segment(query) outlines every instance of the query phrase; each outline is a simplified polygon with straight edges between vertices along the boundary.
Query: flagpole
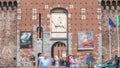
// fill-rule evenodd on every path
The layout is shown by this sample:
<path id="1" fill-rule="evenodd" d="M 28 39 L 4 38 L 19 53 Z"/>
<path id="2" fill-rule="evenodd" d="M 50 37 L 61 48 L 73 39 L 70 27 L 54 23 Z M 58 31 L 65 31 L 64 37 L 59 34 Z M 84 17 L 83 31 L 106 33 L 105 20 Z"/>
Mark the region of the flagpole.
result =
<path id="1" fill-rule="evenodd" d="M 118 45 L 118 56 L 120 56 L 119 51 L 120 51 L 119 48 L 120 50 L 119 45 L 119 28 L 118 19 L 118 15 L 117 18 L 117 33 Z"/>
<path id="2" fill-rule="evenodd" d="M 109 22 L 108 24 L 108 28 L 109 32 L 108 30 L 109 34 L 109 59 L 111 59 L 111 40 L 110 29 L 111 29 L 109 25 Z M 109 17 L 107 17 L 108 19 L 108 23 L 109 21 Z"/>
<path id="3" fill-rule="evenodd" d="M 110 50 L 109 55 L 109 59 L 111 59 L 111 39 L 110 30 L 110 26 L 108 27 L 109 29 L 109 52 Z"/>
<path id="4" fill-rule="evenodd" d="M 109 18 L 108 21 L 109 22 L 109 25 L 110 25 L 108 28 L 109 28 L 109 50 L 110 52 L 109 52 L 109 56 L 111 60 L 111 56 L 113 56 L 111 55 L 112 53 L 111 49 L 112 49 L 111 42 L 112 39 L 111 39 L 111 32 L 110 32 L 111 27 L 114 27 L 115 29 L 116 26 L 112 20 L 112 19 Z M 119 44 L 119 41 L 118 44 Z M 110 26 L 112 26 L 110 27 Z M 119 39 L 119 38 L 118 38 Z"/>

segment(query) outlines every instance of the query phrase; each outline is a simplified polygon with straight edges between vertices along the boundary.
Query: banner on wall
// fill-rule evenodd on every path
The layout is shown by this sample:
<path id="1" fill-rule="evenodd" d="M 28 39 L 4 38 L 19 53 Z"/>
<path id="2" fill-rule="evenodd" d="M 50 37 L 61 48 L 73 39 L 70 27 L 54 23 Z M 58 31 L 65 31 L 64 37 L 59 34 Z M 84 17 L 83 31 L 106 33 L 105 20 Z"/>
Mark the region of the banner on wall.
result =
<path id="1" fill-rule="evenodd" d="M 92 31 L 85 31 L 83 32 L 78 32 L 78 50 L 92 50 L 94 46 L 93 43 L 94 45 L 93 40 L 93 36 L 94 36 Z"/>
<path id="2" fill-rule="evenodd" d="M 20 48 L 31 48 L 32 46 L 32 32 L 30 31 L 21 31 L 20 34 Z"/>

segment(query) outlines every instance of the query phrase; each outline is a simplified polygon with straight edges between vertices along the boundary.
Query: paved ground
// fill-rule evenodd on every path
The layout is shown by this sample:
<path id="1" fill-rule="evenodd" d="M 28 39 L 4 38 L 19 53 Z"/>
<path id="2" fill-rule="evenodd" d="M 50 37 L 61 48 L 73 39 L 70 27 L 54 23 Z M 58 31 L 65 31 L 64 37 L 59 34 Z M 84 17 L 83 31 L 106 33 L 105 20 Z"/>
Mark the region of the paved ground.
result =
<path id="1" fill-rule="evenodd" d="M 6 67 L 0 66 L 0 68 L 36 68 L 34 67 Z M 67 68 L 64 66 L 59 66 L 61 67 L 57 67 L 60 68 Z M 88 68 L 85 66 L 81 66 L 83 67 L 79 67 L 82 68 Z M 53 65 L 51 68 L 55 68 Z"/>

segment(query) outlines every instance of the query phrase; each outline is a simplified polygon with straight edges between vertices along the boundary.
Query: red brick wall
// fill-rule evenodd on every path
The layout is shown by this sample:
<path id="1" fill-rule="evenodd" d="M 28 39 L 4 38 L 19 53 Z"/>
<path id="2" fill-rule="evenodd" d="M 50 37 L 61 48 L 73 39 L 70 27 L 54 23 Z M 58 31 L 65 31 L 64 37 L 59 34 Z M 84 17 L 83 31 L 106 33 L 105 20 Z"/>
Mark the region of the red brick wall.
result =
<path id="1" fill-rule="evenodd" d="M 72 47 L 71 45 L 73 55 L 78 55 L 83 56 L 81 57 L 85 59 L 86 53 L 91 52 L 93 52 L 93 54 L 95 57 L 95 59 L 98 59 L 98 40 L 96 36 L 96 35 L 100 33 L 100 31 L 98 27 L 100 26 L 101 22 L 101 21 L 97 19 L 97 14 L 98 16 L 97 9 L 98 9 L 100 5 L 99 6 L 98 0 L 68 0 L 70 1 L 66 0 L 19 0 L 21 1 L 17 4 L 19 5 L 18 8 L 21 8 L 22 13 L 17 15 L 21 15 L 21 20 L 18 20 L 19 26 L 18 25 L 18 30 L 23 31 L 33 31 L 33 26 L 38 24 L 38 13 L 41 13 L 42 21 L 41 19 L 42 25 L 46 25 L 47 26 L 45 31 L 50 32 L 50 27 L 49 29 L 50 22 L 50 18 L 48 16 L 50 12 L 50 10 L 57 7 L 61 7 L 66 9 L 68 10 L 68 14 L 72 16 L 68 18 L 68 24 L 71 24 L 71 30 L 70 28 L 69 32 L 72 33 Z M 80 32 L 81 31 L 93 31 L 94 33 L 94 49 L 89 51 L 80 51 L 77 49 L 78 43 L 78 32 Z M 36 8 L 37 10 L 37 20 L 32 20 L 32 8 Z M 86 14 L 85 12 L 86 18 L 86 20 L 82 20 L 81 17 L 82 13 L 81 12 L 81 8 L 86 8 Z M 48 9 L 45 9 L 45 5 L 48 5 Z M 74 6 L 72 7 L 69 6 Z"/>

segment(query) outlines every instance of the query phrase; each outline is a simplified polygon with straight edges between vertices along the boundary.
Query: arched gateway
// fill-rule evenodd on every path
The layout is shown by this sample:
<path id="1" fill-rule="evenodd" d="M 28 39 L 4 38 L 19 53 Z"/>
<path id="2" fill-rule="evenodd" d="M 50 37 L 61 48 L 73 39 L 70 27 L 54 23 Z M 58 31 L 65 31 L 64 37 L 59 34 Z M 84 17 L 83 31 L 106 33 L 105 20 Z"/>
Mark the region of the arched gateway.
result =
<path id="1" fill-rule="evenodd" d="M 51 52 L 51 57 L 53 57 L 58 56 L 59 58 L 64 57 L 66 57 L 66 45 L 62 42 L 56 42 L 52 45 Z"/>

